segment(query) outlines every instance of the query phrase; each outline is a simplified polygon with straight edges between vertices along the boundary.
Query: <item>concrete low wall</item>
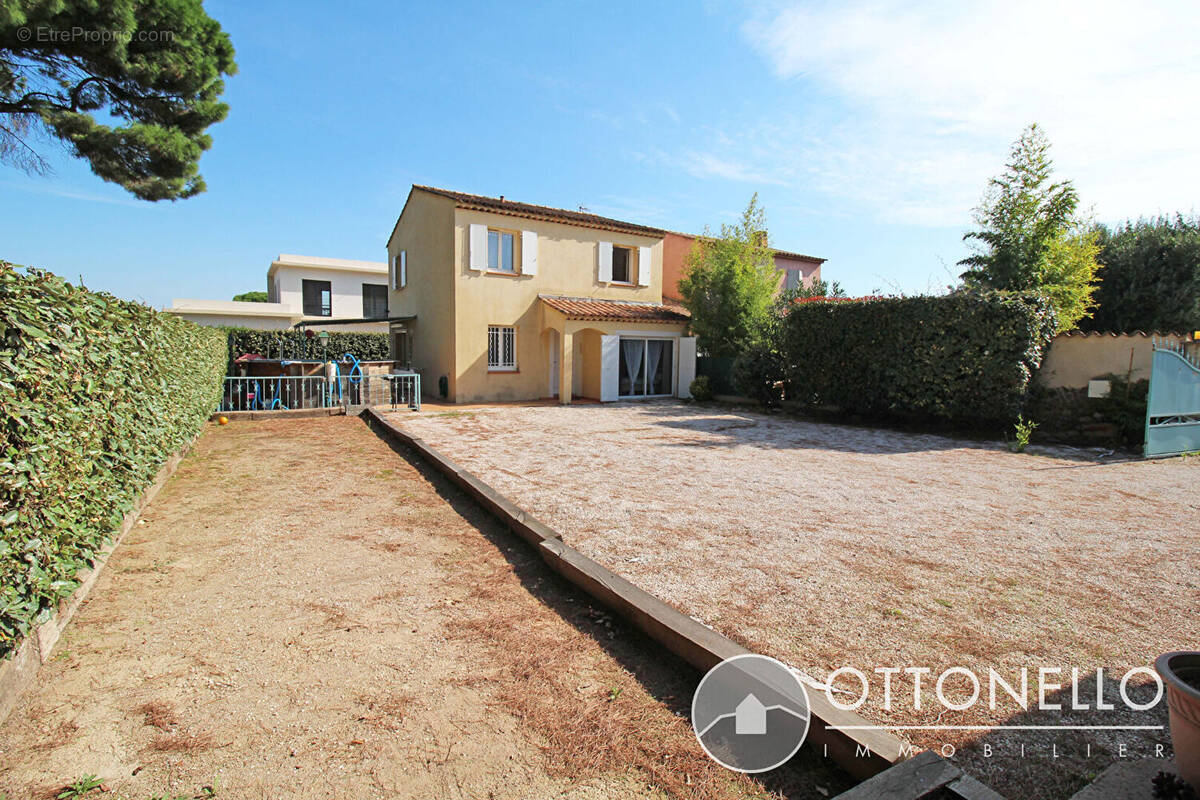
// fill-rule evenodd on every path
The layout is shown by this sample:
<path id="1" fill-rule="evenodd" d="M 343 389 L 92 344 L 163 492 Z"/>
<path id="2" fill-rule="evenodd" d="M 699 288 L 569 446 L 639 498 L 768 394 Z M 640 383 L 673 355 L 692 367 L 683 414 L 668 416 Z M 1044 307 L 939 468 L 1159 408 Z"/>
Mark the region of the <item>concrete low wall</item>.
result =
<path id="1" fill-rule="evenodd" d="M 464 490 L 536 549 L 547 565 L 591 597 L 624 617 L 629 623 L 703 673 L 726 658 L 749 653 L 744 647 L 675 609 L 562 542 L 560 534 L 418 438 L 411 435 L 371 408 L 361 414 L 369 426 L 384 438 L 408 447 Z M 818 748 L 852 776 L 866 780 L 903 760 L 907 752 L 902 740 L 883 730 L 844 730 L 846 726 L 870 725 L 862 716 L 834 707 L 822 691 L 809 691 L 811 721 L 806 743 Z"/>
<path id="2" fill-rule="evenodd" d="M 1189 337 L 1182 334 L 1148 334 L 1137 332 L 1130 334 L 1089 333 L 1073 332 L 1055 336 L 1038 373 L 1039 380 L 1048 388 L 1086 388 L 1089 380 L 1102 378 L 1107 375 L 1114 374 L 1135 381 L 1149 378 L 1152 355 L 1152 343 L 1154 336 L 1182 341 Z"/>

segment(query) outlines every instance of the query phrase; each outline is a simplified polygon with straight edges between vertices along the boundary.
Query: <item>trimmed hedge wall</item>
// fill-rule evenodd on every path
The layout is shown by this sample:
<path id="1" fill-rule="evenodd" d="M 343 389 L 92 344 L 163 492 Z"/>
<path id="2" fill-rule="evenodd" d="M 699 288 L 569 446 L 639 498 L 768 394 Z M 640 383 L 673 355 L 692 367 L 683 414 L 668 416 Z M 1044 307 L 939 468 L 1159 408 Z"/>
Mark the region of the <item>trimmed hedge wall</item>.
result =
<path id="1" fill-rule="evenodd" d="M 50 273 L 37 270 L 19 271 L 10 263 L 0 262 L 0 523 L 0 657 L 6 657 L 33 626 L 45 620 L 58 601 L 76 588 L 75 573 L 88 565 L 168 457 L 194 438 L 219 401 L 226 356 L 226 335 L 134 303 L 72 285 Z"/>
<path id="2" fill-rule="evenodd" d="M 813 405 L 834 405 L 845 411 L 873 416 L 974 424 L 1012 423 L 1021 411 L 1030 382 L 1053 335 L 1055 318 L 1051 305 L 1042 298 L 1023 294 L 967 294 L 871 299 L 858 302 L 808 302 L 789 309 L 782 325 L 782 343 L 789 396 Z"/>
<path id="3" fill-rule="evenodd" d="M 350 352 L 361 361 L 389 360 L 389 338 L 387 333 L 331 332 L 324 347 L 321 339 L 315 334 L 310 338 L 297 330 L 271 331 L 234 327 L 221 328 L 228 336 L 228 359 L 230 363 L 243 354 L 256 353 L 266 358 L 309 360 L 320 360 L 327 356 L 332 359 L 338 359 L 345 353 Z"/>

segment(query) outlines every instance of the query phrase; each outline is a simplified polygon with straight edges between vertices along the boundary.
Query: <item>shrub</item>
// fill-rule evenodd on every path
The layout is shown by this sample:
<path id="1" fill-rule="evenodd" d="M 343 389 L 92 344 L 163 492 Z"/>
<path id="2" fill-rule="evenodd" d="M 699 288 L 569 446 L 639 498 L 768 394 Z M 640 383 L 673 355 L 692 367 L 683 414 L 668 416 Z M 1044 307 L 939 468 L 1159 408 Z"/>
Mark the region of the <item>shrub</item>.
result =
<path id="1" fill-rule="evenodd" d="M 1110 390 L 1108 396 L 1093 399 L 1094 412 L 1103 420 L 1111 423 L 1117 427 L 1117 443 L 1134 448 L 1145 443 L 1145 429 L 1148 403 L 1149 379 L 1130 381 L 1119 375 L 1111 374 L 1105 377 L 1110 381 Z"/>
<path id="2" fill-rule="evenodd" d="M 769 342 L 764 340 L 751 345 L 734 360 L 732 372 L 733 380 L 737 392 L 769 408 L 778 407 L 782 399 L 782 383 L 785 374 L 784 361 L 781 353 Z"/>
<path id="3" fill-rule="evenodd" d="M 713 399 L 714 394 L 711 388 L 709 377 L 706 375 L 700 375 L 693 379 L 689 386 L 689 391 L 693 399 L 700 401 L 708 401 Z"/>
<path id="4" fill-rule="evenodd" d="M 229 361 L 248 353 L 256 353 L 268 358 L 307 360 L 336 359 L 348 351 L 361 360 L 387 360 L 389 356 L 388 333 L 331 332 L 325 342 L 317 335 L 308 338 L 303 332 L 294 329 L 269 331 L 244 328 L 230 327 L 222 329 L 227 332 Z"/>
<path id="5" fill-rule="evenodd" d="M 1041 360 L 1055 328 L 1055 315 L 1049 302 L 1042 297 L 1001 293 L 959 293 L 950 295 L 875 299 L 859 302 L 812 302 L 795 305 L 784 314 L 782 344 L 785 372 L 794 396 L 811 404 L 834 405 L 846 411 L 872 416 L 974 424 L 1011 424 L 1020 413 L 1030 380 Z"/>
<path id="6" fill-rule="evenodd" d="M 1010 449 L 1014 452 L 1021 453 L 1025 451 L 1030 443 L 1033 432 L 1037 429 L 1038 423 L 1031 420 L 1027 420 L 1019 414 L 1014 427 L 1015 439 L 1010 445 Z"/>
<path id="7" fill-rule="evenodd" d="M 89 564 L 167 458 L 193 438 L 219 401 L 226 356 L 226 335 L 134 303 L 72 285 L 43 270 L 18 271 L 13 265 L 0 261 L 0 527 L 0 657 L 7 656 L 25 634 L 76 587 L 75 573 Z"/>

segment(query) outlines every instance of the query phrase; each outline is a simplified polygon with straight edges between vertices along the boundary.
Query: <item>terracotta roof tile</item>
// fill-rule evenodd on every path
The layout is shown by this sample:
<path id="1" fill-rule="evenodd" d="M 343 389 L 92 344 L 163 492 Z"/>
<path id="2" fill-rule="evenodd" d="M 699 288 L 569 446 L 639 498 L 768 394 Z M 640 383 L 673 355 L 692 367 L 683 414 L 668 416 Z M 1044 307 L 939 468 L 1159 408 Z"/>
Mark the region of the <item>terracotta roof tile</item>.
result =
<path id="1" fill-rule="evenodd" d="M 561 222 L 593 228 L 660 237 L 664 234 L 663 230 L 595 215 L 589 213 L 516 202 L 500 198 L 482 196 L 414 184 L 414 188 L 454 200 L 458 207 L 499 213 L 526 218 Z"/>
<path id="2" fill-rule="evenodd" d="M 566 315 L 568 319 L 579 320 L 612 321 L 630 321 L 656 323 L 686 323 L 691 317 L 681 306 L 617 301 L 591 298 L 539 295 L 540 299 L 550 307 Z"/>

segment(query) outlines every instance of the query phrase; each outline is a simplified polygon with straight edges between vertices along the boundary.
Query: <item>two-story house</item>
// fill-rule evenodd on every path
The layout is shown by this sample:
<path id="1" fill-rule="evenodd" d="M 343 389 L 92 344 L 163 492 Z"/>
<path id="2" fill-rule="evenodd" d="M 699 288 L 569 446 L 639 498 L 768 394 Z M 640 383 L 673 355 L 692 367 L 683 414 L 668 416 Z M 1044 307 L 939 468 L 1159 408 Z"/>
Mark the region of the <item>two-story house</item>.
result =
<path id="1" fill-rule="evenodd" d="M 270 330 L 288 328 L 302 322 L 310 328 L 357 332 L 386 332 L 388 312 L 388 265 L 383 262 L 364 261 L 281 254 L 271 263 L 267 273 L 267 302 L 255 302 L 178 298 L 166 311 L 205 326 L 236 326 Z"/>
<path id="2" fill-rule="evenodd" d="M 569 404 L 574 396 L 604 401 L 661 396 L 686 396 L 695 371 L 695 339 L 686 335 L 689 315 L 681 306 L 663 303 L 663 230 L 589 214 L 414 185 L 387 244 L 390 276 L 389 314 L 407 319 L 392 325 L 393 356 L 421 373 L 424 389 L 458 403 L 531 400 L 552 397 Z"/>

